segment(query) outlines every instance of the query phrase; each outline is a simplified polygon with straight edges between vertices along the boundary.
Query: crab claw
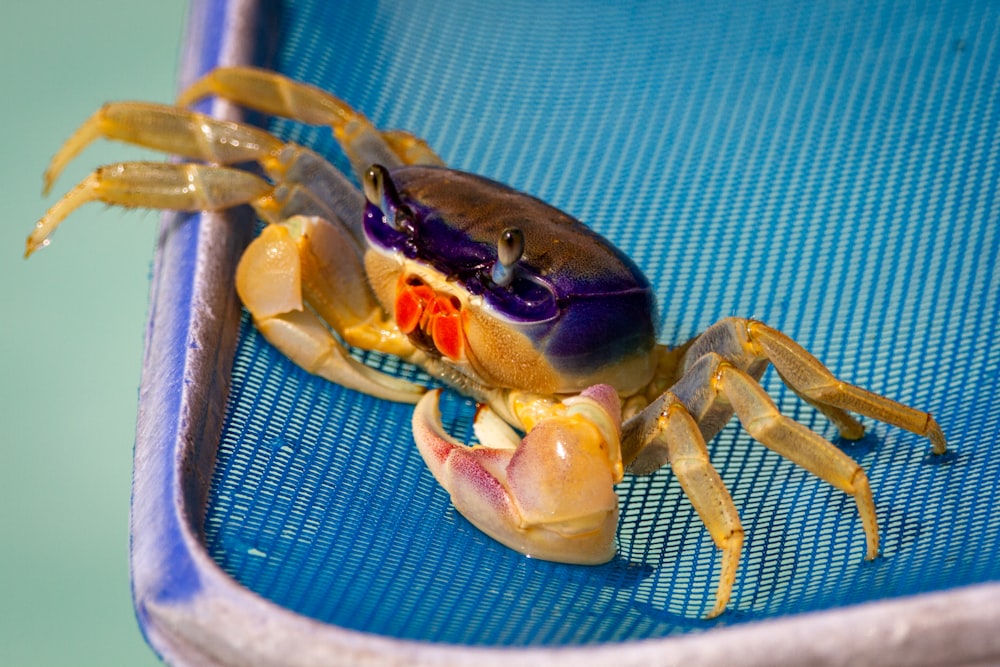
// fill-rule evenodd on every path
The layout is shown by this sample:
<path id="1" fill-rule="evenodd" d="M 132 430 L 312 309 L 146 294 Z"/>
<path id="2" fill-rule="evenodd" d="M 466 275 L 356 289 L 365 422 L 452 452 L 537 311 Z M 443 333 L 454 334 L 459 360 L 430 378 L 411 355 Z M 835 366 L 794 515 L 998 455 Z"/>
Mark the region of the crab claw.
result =
<path id="1" fill-rule="evenodd" d="M 616 552 L 615 537 L 618 520 L 618 500 L 613 487 L 623 477 L 619 441 L 620 407 L 617 392 L 600 384 L 555 405 L 535 423 L 526 436 L 513 447 L 506 437 L 498 436 L 499 443 L 488 442 L 470 447 L 459 443 L 443 430 L 438 403 L 441 390 L 429 392 L 417 404 L 413 418 L 413 434 L 419 450 L 438 482 L 450 493 L 454 505 L 470 522 L 501 543 L 529 556 L 552 561 L 594 565 L 610 560 Z"/>

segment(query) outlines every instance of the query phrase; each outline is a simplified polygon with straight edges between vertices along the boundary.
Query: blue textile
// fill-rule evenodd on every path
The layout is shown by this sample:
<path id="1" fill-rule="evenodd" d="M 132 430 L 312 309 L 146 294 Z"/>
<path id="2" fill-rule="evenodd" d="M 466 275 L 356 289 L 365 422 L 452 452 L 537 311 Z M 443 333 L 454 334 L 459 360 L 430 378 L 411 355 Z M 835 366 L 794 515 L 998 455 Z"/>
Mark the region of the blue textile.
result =
<path id="1" fill-rule="evenodd" d="M 864 536 L 853 500 L 754 443 L 734 421 L 710 445 L 711 454 L 740 511 L 747 537 L 729 612 L 712 622 L 700 619 L 711 608 L 721 559 L 669 470 L 622 482 L 618 558 L 600 567 L 571 566 L 527 559 L 491 541 L 459 515 L 423 464 L 409 433 L 410 407 L 374 400 L 308 375 L 287 361 L 244 323 L 204 529 L 210 555 L 242 584 L 292 610 L 341 626 L 398 637 L 487 645 L 563 645 L 655 637 L 1000 579 L 1000 512 L 996 512 L 1000 391 L 1000 8 L 993 2 L 888 3 L 775 1 L 658 3 L 436 1 L 347 3 L 301 0 L 277 7 L 275 69 L 340 95 L 383 127 L 404 127 L 424 137 L 453 166 L 487 175 L 541 197 L 590 224 L 636 260 L 658 290 L 660 341 L 681 343 L 725 315 L 755 316 L 781 329 L 810 349 L 840 377 L 936 414 L 954 453 L 933 459 L 926 440 L 873 421 L 859 443 L 836 442 L 867 469 L 875 496 L 883 541 L 880 559 L 864 562 Z M 835 429 L 783 387 L 772 371 L 763 380 L 782 411 L 834 440 Z M 275 120 L 272 131 L 319 150 L 348 170 L 328 130 Z M 448 395 L 443 406 L 445 426 L 460 439 L 470 439 L 471 403 Z M 417 371 L 371 354 L 369 361 L 412 378 Z"/>

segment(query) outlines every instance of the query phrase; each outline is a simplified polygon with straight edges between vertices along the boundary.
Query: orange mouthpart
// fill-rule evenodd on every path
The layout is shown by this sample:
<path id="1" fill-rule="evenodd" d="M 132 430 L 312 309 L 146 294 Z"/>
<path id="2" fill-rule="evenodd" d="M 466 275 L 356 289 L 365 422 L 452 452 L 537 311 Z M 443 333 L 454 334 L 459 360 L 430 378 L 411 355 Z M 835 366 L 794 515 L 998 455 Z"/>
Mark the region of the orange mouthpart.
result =
<path id="1" fill-rule="evenodd" d="M 410 337 L 418 346 L 427 347 L 428 343 L 442 355 L 456 361 L 463 359 L 464 340 L 461 304 L 456 296 L 437 293 L 418 276 L 401 277 L 396 289 L 395 316 L 397 325 L 402 332 Z"/>

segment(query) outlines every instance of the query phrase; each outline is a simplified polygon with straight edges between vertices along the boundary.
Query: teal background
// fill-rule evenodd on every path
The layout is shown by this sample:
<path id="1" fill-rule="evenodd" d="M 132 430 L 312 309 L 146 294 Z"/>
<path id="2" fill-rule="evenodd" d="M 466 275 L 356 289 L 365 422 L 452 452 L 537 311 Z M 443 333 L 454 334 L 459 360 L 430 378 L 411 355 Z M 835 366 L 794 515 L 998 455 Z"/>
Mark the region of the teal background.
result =
<path id="1" fill-rule="evenodd" d="M 135 420 L 151 264 L 158 224 L 156 213 L 108 210 L 96 203 L 82 209 L 58 232 L 54 243 L 25 262 L 22 258 L 25 237 L 43 211 L 98 163 L 141 157 L 141 152 L 105 142 L 88 150 L 75 162 L 46 199 L 40 195 L 42 171 L 59 144 L 103 102 L 114 99 L 170 100 L 174 92 L 186 3 L 173 0 L 97 0 L 79 4 L 60 0 L 9 0 L 0 23 L 0 110 L 0 190 L 3 194 L 3 222 L 0 226 L 0 291 L 3 314 L 3 341 L 0 366 L 0 419 L 2 423 L 0 475 L 0 665 L 142 665 L 159 663 L 140 633 L 132 611 L 128 569 L 128 518 Z"/>

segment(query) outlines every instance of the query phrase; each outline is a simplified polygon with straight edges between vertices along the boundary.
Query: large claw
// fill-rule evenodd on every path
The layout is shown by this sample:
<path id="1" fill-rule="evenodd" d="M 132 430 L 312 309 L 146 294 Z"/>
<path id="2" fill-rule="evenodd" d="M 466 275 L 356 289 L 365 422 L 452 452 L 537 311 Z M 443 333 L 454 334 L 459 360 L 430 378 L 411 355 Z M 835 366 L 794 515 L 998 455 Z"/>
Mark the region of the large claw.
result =
<path id="1" fill-rule="evenodd" d="M 610 560 L 616 552 L 615 537 L 618 520 L 618 500 L 613 487 L 622 477 L 619 436 L 620 406 L 616 391 L 600 384 L 545 410 L 546 414 L 533 425 L 524 439 L 511 448 L 511 442 L 487 443 L 471 447 L 459 443 L 443 430 L 438 403 L 440 391 L 429 392 L 417 404 L 413 419 L 413 433 L 419 450 L 437 480 L 450 493 L 454 506 L 477 527 L 505 545 L 534 558 L 568 563 L 597 564 Z"/>

